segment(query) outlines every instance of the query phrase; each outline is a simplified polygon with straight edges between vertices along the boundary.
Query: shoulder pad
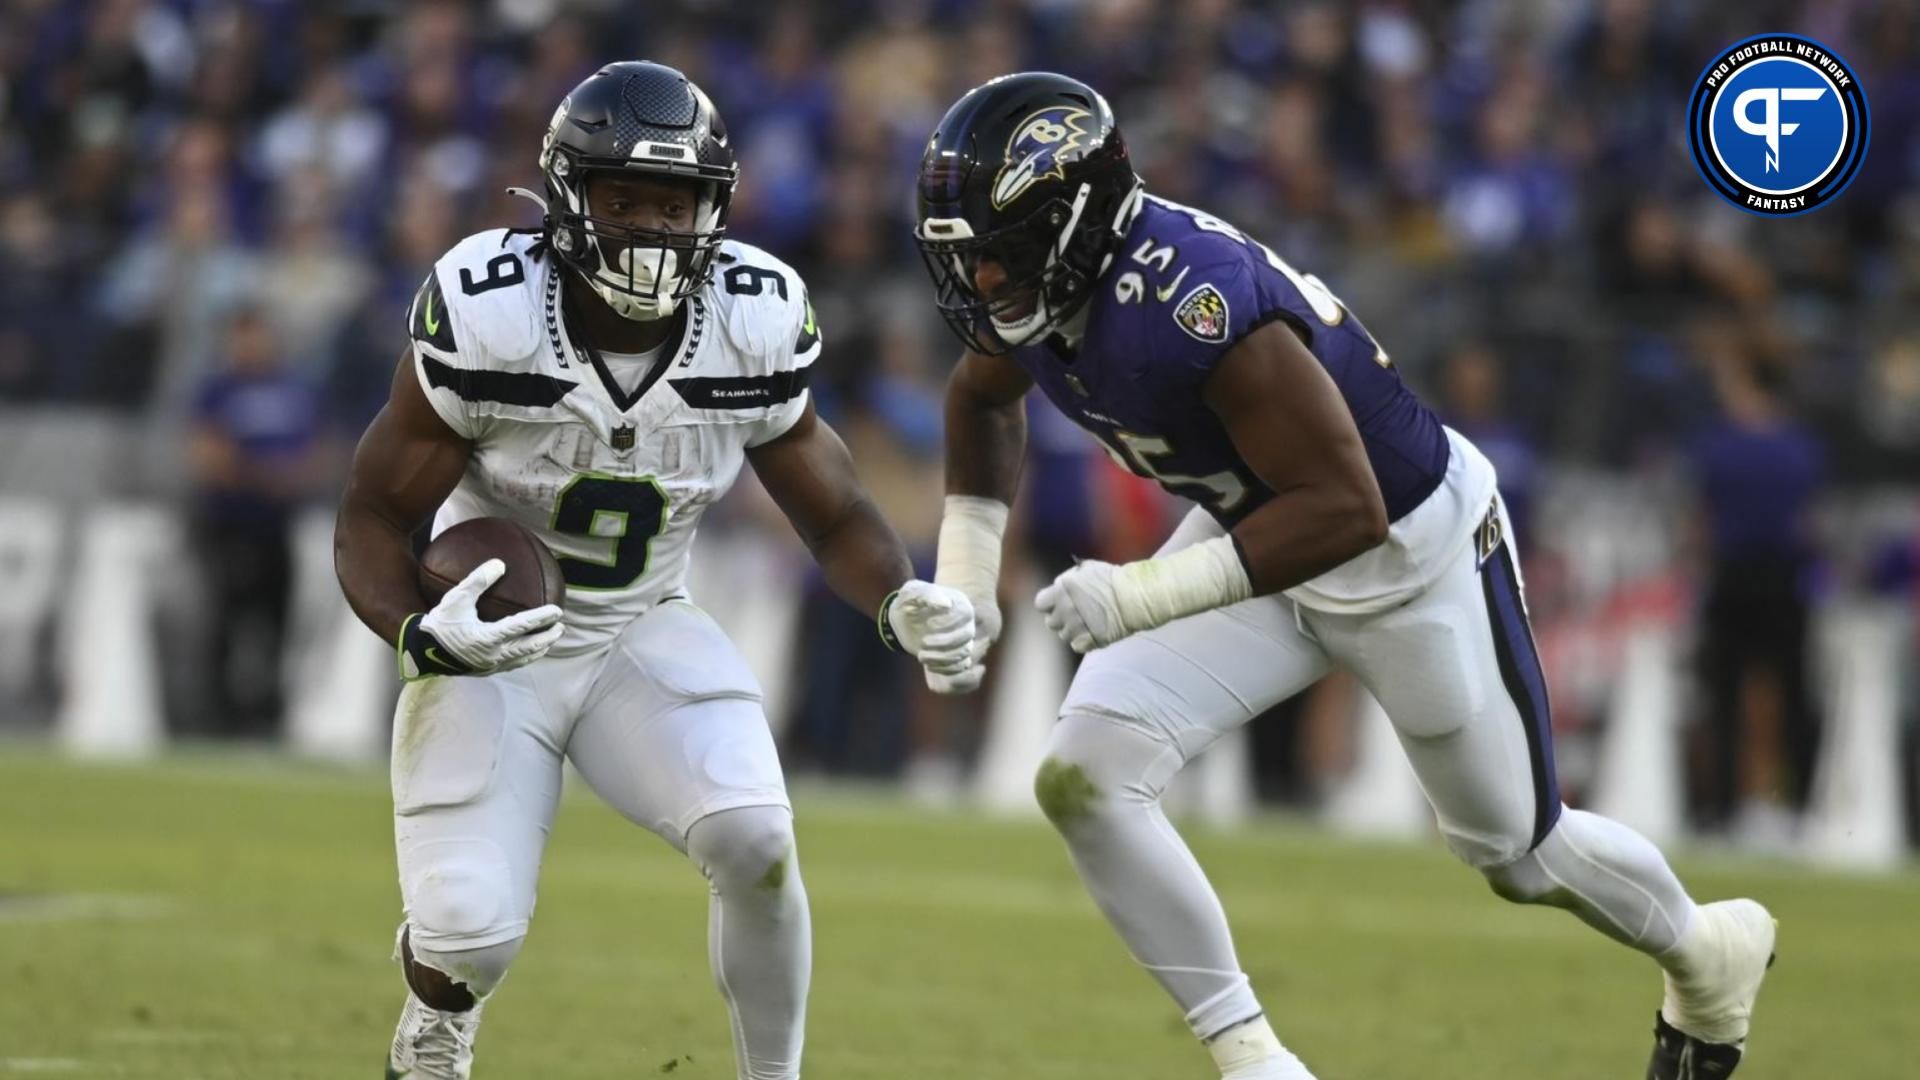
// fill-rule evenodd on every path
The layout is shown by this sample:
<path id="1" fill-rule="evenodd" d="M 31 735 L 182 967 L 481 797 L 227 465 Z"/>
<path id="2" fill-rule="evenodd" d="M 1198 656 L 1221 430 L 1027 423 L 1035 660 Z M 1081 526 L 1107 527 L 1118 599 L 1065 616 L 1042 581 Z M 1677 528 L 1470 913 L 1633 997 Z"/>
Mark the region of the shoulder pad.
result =
<path id="1" fill-rule="evenodd" d="M 777 366 L 791 366 L 793 357 L 804 355 L 819 345 L 819 331 L 799 275 L 787 264 L 758 248 L 728 240 L 716 259 L 713 288 L 722 326 L 730 344 L 743 355 L 768 358 Z"/>
<path id="2" fill-rule="evenodd" d="M 1248 265 L 1255 257 L 1247 235 L 1230 223 L 1203 211 L 1149 195 L 1147 201 L 1152 213 L 1146 218 L 1147 228 L 1129 238 L 1132 245 L 1127 254 L 1138 252 L 1164 260 L 1163 265 L 1192 267 L 1195 274 L 1226 265 Z M 1173 248 L 1172 257 L 1157 256 L 1157 250 Z"/>
<path id="3" fill-rule="evenodd" d="M 1277 293 L 1269 279 L 1280 277 L 1276 256 L 1232 224 L 1196 209 L 1148 195 L 1147 228 L 1135 231 L 1127 254 L 1130 261 L 1141 265 L 1148 274 L 1150 301 L 1144 311 L 1160 313 L 1147 318 L 1147 335 L 1165 350 L 1202 363 L 1265 322 L 1281 318 L 1300 329 L 1303 340 L 1311 340 L 1284 295 Z"/>
<path id="4" fill-rule="evenodd" d="M 548 269 L 527 254 L 533 238 L 497 229 L 473 235 L 453 247 L 436 263 L 434 271 L 415 302 L 412 323 L 415 340 L 465 357 L 465 367 L 483 367 L 523 360 L 542 346 L 539 285 Z M 431 313 L 438 317 L 430 327 L 428 301 L 434 301 Z"/>
<path id="5" fill-rule="evenodd" d="M 1210 372 L 1231 346 L 1262 318 L 1263 310 L 1245 265 L 1237 260 L 1195 258 L 1193 262 L 1174 264 L 1173 272 L 1160 281 L 1148 277 L 1148 297 L 1141 303 L 1109 306 L 1107 318 L 1113 321 L 1101 329 L 1101 347 L 1123 352 L 1139 377 L 1184 386 Z"/>
<path id="6" fill-rule="evenodd" d="M 408 319 L 410 336 L 416 343 L 427 346 L 444 355 L 453 355 L 458 351 L 452 328 L 452 317 L 448 311 L 437 273 L 430 271 L 418 290 L 410 306 Z"/>

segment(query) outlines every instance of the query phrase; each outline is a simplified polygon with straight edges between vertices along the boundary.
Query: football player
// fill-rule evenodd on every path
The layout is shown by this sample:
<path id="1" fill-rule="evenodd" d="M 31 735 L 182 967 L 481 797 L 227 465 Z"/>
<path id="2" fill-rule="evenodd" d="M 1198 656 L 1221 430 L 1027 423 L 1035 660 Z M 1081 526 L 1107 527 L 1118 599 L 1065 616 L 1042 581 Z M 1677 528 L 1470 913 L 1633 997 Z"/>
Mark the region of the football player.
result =
<path id="1" fill-rule="evenodd" d="M 1275 1037 L 1235 953 L 1219 898 L 1158 804 L 1169 779 L 1220 736 L 1311 684 L 1335 664 L 1350 669 L 1385 707 L 1451 849 L 1510 901 L 1559 905 L 1665 969 L 1650 1078 L 1726 1074 L 1737 1063 L 1775 936 L 1775 921 L 1753 900 L 1696 905 L 1653 844 L 1619 823 L 1562 805 L 1556 783 L 1545 685 L 1527 620 L 1512 534 L 1488 459 L 1434 416 L 1403 384 L 1387 352 L 1325 285 L 1222 219 L 1144 193 L 1108 104 L 1090 87 L 1056 74 L 1028 73 L 998 78 L 964 95 L 941 119 L 918 172 L 918 236 L 942 315 L 967 347 L 946 395 L 948 494 L 935 578 L 970 595 L 984 644 L 1001 624 L 994 600 L 1003 531 L 1025 443 L 1022 398 L 1035 385 L 1130 470 L 1197 504 L 1154 557 L 1122 565 L 1087 560 L 1061 574 L 1036 597 L 1048 625 L 1084 659 L 1037 770 L 1036 794 L 1096 902 L 1231 1080 L 1277 1080 L 1311 1075 Z M 981 676 L 978 666 L 958 678 L 932 675 L 937 690 L 968 690 Z"/>
<path id="2" fill-rule="evenodd" d="M 807 385 L 822 344 L 802 281 L 780 260 L 724 236 L 737 165 L 722 120 L 707 96 L 676 69 L 631 61 L 605 67 L 575 88 L 554 114 L 538 159 L 547 189 L 540 229 L 484 231 L 457 244 L 435 266 L 410 306 L 411 345 L 400 358 L 387 404 L 361 440 L 336 525 L 337 574 L 355 613 L 396 648 L 404 684 L 394 722 L 391 780 L 404 915 L 396 950 L 409 988 L 385 1075 L 423 1080 L 468 1077 L 482 1008 L 521 946 L 534 908 L 539 864 L 561 787 L 563 757 L 621 814 L 687 853 L 710 882 L 712 970 L 731 1015 L 738 1076 L 764 1080 L 799 1076 L 811 933 L 784 782 L 754 676 L 724 633 L 686 594 L 688 551 L 701 517 L 749 462 L 843 598 L 876 615 L 881 636 L 936 671 L 964 671 L 975 632 L 965 595 L 912 578 L 906 550 L 858 483 L 845 445 L 815 413 Z M 477 516 L 507 517 L 532 529 L 559 557 L 566 602 L 484 622 L 474 602 L 505 570 L 491 559 L 429 607 L 418 587 L 408 537 L 432 515 L 434 531 Z"/>

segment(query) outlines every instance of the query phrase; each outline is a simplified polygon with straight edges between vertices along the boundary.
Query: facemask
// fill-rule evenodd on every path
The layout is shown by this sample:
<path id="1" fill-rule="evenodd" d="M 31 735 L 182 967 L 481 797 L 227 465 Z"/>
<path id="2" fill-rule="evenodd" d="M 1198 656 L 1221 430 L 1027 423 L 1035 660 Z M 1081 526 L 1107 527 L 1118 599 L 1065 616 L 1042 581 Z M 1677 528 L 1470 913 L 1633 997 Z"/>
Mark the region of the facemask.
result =
<path id="1" fill-rule="evenodd" d="M 603 249 L 599 255 L 600 268 L 588 281 L 598 295 L 620 316 L 636 321 L 651 321 L 670 317 L 678 303 L 674 293 L 678 285 L 678 253 L 675 249 L 630 246 L 622 248 L 611 266 Z"/>

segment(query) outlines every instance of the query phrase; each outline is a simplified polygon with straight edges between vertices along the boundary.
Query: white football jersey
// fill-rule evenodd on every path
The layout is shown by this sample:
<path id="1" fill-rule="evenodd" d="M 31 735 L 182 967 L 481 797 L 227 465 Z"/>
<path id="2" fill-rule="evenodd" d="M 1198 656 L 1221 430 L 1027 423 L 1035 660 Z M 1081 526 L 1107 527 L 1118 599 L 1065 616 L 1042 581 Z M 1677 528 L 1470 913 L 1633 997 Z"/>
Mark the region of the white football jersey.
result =
<path id="1" fill-rule="evenodd" d="M 560 310 L 563 267 L 550 252 L 531 255 L 538 236 L 496 229 L 469 237 L 440 258 L 409 312 L 416 372 L 434 410 L 474 447 L 465 474 L 435 517 L 433 532 L 481 515 L 508 518 L 531 528 L 557 556 L 567 582 L 563 636 L 552 652 L 563 655 L 587 651 L 611 639 L 633 618 L 664 600 L 684 596 L 690 546 L 702 515 L 735 481 L 747 450 L 786 433 L 805 411 L 809 369 L 821 346 L 802 282 L 792 268 L 753 246 L 726 240 L 716 258 L 712 282 L 685 301 L 680 334 L 666 343 L 659 361 L 632 393 L 624 392 L 596 356 L 572 342 Z"/>

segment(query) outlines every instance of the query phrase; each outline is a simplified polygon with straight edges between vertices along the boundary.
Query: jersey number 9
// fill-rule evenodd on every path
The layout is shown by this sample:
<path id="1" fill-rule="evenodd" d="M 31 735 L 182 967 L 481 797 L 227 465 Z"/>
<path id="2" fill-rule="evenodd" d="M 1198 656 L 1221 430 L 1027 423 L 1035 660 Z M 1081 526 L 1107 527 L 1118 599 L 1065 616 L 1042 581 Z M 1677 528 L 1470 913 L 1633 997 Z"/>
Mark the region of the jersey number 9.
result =
<path id="1" fill-rule="evenodd" d="M 644 574 L 650 560 L 650 542 L 666 526 L 669 500 L 653 477 L 615 477 L 602 474 L 582 474 L 570 481 L 557 498 L 550 525 L 555 532 L 609 542 L 610 553 L 604 558 L 558 557 L 564 580 L 569 588 L 609 591 L 628 588 Z"/>

